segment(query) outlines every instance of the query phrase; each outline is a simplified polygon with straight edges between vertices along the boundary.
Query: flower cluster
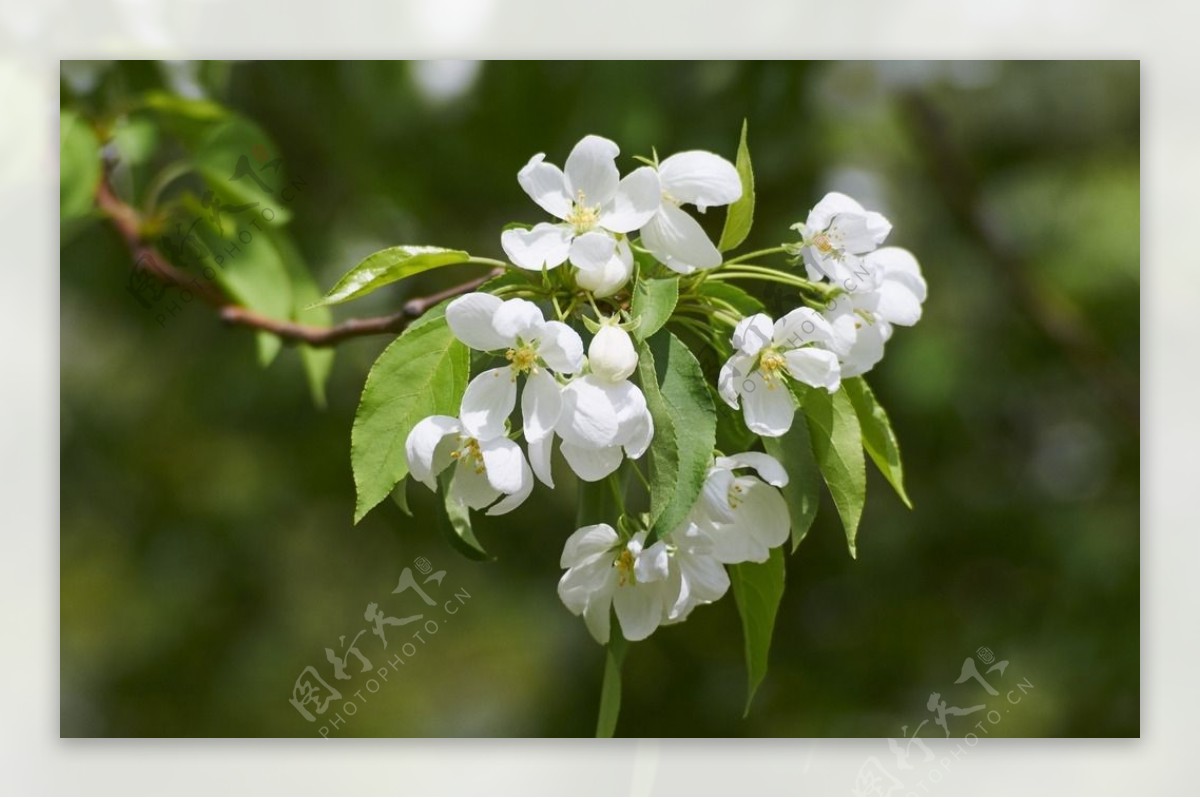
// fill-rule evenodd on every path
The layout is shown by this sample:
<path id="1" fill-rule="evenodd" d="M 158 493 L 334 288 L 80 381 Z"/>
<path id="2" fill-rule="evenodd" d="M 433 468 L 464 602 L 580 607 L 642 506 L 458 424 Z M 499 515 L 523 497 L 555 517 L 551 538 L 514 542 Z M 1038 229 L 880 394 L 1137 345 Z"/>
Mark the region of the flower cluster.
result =
<path id="1" fill-rule="evenodd" d="M 445 323 L 459 342 L 492 363 L 467 382 L 456 415 L 432 415 L 414 425 L 404 446 L 411 476 L 436 491 L 440 474 L 454 465 L 445 499 L 493 515 L 512 511 L 529 497 L 537 480 L 553 489 L 552 456 L 555 443 L 572 472 L 585 483 L 610 480 L 616 506 L 603 522 L 582 526 L 565 540 L 558 596 L 601 644 L 609 642 L 614 615 L 626 640 L 643 640 L 659 627 L 684 621 L 696 607 L 720 599 L 732 586 L 725 566 L 766 561 L 789 537 L 792 522 L 782 492 L 790 477 L 781 461 L 758 450 L 727 456 L 703 444 L 690 454 L 692 464 L 710 462 L 707 472 L 693 467 L 690 475 L 671 471 L 693 430 L 686 419 L 700 419 L 711 442 L 716 423 L 710 391 L 742 414 L 747 431 L 764 438 L 783 436 L 795 422 L 800 397 L 836 394 L 843 380 L 863 374 L 879 362 L 895 325 L 910 326 L 920 319 L 927 289 L 916 259 L 905 249 L 882 246 L 892 228 L 887 219 L 839 193 L 827 194 L 797 226 L 800 240 L 728 260 L 684 205 L 706 208 L 737 203 L 750 188 L 748 153 L 739 153 L 738 166 L 710 152 L 687 151 L 659 161 L 656 155 L 622 177 L 617 167 L 618 145 L 604 137 L 586 136 L 572 149 L 561 170 L 538 153 L 517 173 L 520 187 L 556 221 L 506 228 L 500 242 L 512 266 L 509 282 L 458 297 L 445 306 Z M 629 333 L 644 322 L 635 294 L 646 279 L 672 284 L 650 332 L 690 348 L 711 347 L 723 364 L 714 376 L 684 352 L 639 370 L 639 352 L 652 351 L 644 329 L 637 347 Z M 762 303 L 729 282 L 758 280 L 795 289 L 775 318 L 759 310 Z M 638 475 L 650 495 L 651 513 L 627 508 L 617 472 Z M 791 255 L 791 270 L 747 262 L 769 254 Z M 674 491 L 684 492 L 667 518 L 654 503 Z M 656 417 L 669 440 L 656 456 Z M 652 415 L 644 388 L 660 398 Z M 673 375 L 662 384 L 646 385 L 665 370 Z M 690 416 L 674 405 L 692 403 Z"/>
<path id="2" fill-rule="evenodd" d="M 570 611 L 582 617 L 597 642 L 608 643 L 610 635 L 610 610 L 614 610 L 626 640 L 643 640 L 660 626 L 684 621 L 695 607 L 721 599 L 731 584 L 723 565 L 767 560 L 770 549 L 782 545 L 788 537 L 790 525 L 787 507 L 777 488 L 787 485 L 788 476 L 779 462 L 764 453 L 748 452 L 728 457 L 717 457 L 708 472 L 700 497 L 685 521 L 675 530 L 647 547 L 645 529 L 623 536 L 606 523 L 582 527 L 568 538 L 559 564 L 566 570 L 559 583 L 559 597 Z M 737 473 L 748 468 L 759 476 Z"/>
<path id="3" fill-rule="evenodd" d="M 891 337 L 894 325 L 911 326 L 919 320 L 927 288 L 915 257 L 904 248 L 880 247 L 892 226 L 880 213 L 867 211 L 853 199 L 837 192 L 828 194 L 810 212 L 805 222 L 793 226 L 801 235 L 801 242 L 784 247 L 802 260 L 809 278 L 828 298 L 819 311 L 803 306 L 774 321 L 763 313 L 741 319 L 732 336 L 734 352 L 721 370 L 718 386 L 721 397 L 734 409 L 741 407 L 748 429 L 764 437 L 778 437 L 790 430 L 796 405 L 784 383 L 789 379 L 834 393 L 843 379 L 864 374 L 882 360 L 885 342 Z"/>

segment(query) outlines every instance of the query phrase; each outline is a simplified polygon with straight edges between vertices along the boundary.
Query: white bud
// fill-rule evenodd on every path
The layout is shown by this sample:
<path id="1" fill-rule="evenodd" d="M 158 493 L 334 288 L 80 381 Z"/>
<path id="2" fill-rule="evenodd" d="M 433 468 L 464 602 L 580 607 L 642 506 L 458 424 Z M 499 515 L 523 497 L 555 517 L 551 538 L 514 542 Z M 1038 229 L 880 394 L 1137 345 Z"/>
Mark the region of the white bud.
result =
<path id="1" fill-rule="evenodd" d="M 604 380 L 611 382 L 619 382 L 628 378 L 637 366 L 638 358 L 629 334 L 614 324 L 605 322 L 589 344 L 588 355 L 592 373 Z"/>
<path id="2" fill-rule="evenodd" d="M 575 276 L 577 284 L 597 297 L 607 297 L 612 295 L 627 284 L 632 274 L 633 268 L 632 259 L 627 263 L 620 258 L 614 256 L 601 268 L 590 270 L 578 269 Z"/>

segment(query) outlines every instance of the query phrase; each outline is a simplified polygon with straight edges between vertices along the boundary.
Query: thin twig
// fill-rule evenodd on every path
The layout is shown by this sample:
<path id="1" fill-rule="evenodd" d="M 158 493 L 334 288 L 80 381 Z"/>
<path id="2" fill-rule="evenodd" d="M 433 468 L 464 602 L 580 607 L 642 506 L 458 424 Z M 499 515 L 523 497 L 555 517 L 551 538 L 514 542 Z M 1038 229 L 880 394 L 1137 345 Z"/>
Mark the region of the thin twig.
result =
<path id="1" fill-rule="evenodd" d="M 143 221 L 138 211 L 118 198 L 106 176 L 99 183 L 96 198 L 97 207 L 111 219 L 130 251 L 135 268 L 170 286 L 185 288 L 216 310 L 220 319 L 230 326 L 244 327 L 273 333 L 288 343 L 301 343 L 314 347 L 332 346 L 351 338 L 388 333 L 399 333 L 433 306 L 446 299 L 470 292 L 501 273 L 502 269 L 495 269 L 482 276 L 427 296 L 409 299 L 399 312 L 385 316 L 348 320 L 332 326 L 324 327 L 271 318 L 236 303 L 209 282 L 196 279 L 172 264 L 142 236 Z"/>

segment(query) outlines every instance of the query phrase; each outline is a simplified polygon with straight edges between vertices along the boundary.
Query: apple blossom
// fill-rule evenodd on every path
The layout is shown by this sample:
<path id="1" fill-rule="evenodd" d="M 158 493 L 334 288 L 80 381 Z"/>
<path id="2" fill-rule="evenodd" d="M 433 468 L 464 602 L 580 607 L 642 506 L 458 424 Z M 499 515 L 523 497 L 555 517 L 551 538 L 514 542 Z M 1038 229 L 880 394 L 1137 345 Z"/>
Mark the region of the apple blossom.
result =
<path id="1" fill-rule="evenodd" d="M 509 512 L 519 506 L 532 493 L 533 479 L 529 466 L 518 445 L 503 435 L 478 437 L 470 434 L 461 420 L 450 416 L 436 415 L 423 419 L 415 425 L 406 439 L 405 448 L 411 476 L 437 492 L 436 476 L 454 463 L 455 471 L 451 487 L 451 498 L 477 510 L 491 505 L 486 514 L 497 515 Z"/>
<path id="2" fill-rule="evenodd" d="M 670 156 L 657 166 L 657 174 L 662 193 L 662 201 L 656 213 L 641 229 L 642 242 L 658 260 L 674 271 L 684 274 L 720 266 L 723 258 L 698 222 L 680 207 L 684 204 L 693 204 L 702 214 L 708 207 L 728 205 L 741 197 L 743 189 L 740 177 L 734 165 L 722 157 L 703 151 L 687 151 Z"/>

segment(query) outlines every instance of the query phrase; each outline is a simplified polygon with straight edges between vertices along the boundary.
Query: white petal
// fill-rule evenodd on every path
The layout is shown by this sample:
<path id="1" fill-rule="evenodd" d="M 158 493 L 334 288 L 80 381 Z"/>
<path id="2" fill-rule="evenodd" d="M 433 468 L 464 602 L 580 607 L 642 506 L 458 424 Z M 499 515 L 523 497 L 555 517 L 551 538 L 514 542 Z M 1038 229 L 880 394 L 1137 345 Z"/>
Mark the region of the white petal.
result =
<path id="1" fill-rule="evenodd" d="M 552 448 L 554 435 L 548 435 L 537 441 L 528 441 L 527 447 L 530 466 L 539 480 L 552 489 L 555 487 L 552 475 Z"/>
<path id="2" fill-rule="evenodd" d="M 619 182 L 619 173 L 615 160 L 619 152 L 618 146 L 610 140 L 596 135 L 588 135 L 575 145 L 567 159 L 564 168 L 566 188 L 571 198 L 577 202 L 582 193 L 584 204 L 589 207 L 603 206 L 613 198 Z"/>
<path id="3" fill-rule="evenodd" d="M 791 311 L 775 323 L 772 338 L 775 345 L 782 347 L 799 347 L 807 343 L 817 342 L 828 343 L 833 337 L 833 331 L 828 321 L 813 309 L 805 307 Z"/>
<path id="4" fill-rule="evenodd" d="M 646 452 L 653 439 L 654 426 L 652 417 L 648 410 L 635 418 L 631 424 L 623 444 L 627 456 L 635 460 L 640 459 Z"/>
<path id="5" fill-rule="evenodd" d="M 518 470 L 519 483 L 516 489 L 488 509 L 486 514 L 490 516 L 502 515 L 515 509 L 523 503 L 530 495 L 534 486 L 534 479 L 530 469 L 519 449 L 517 449 L 517 456 L 519 457 Z M 487 450 L 484 451 L 485 463 L 488 458 Z"/>
<path id="6" fill-rule="evenodd" d="M 728 523 L 734 519 L 733 510 L 729 498 L 729 493 L 735 479 L 735 474 L 727 468 L 719 467 L 710 471 L 703 484 L 696 509 L 708 520 L 719 523 Z"/>
<path id="7" fill-rule="evenodd" d="M 536 370 L 527 377 L 521 400 L 523 425 L 523 430 L 526 440 L 531 444 L 537 442 L 551 435 L 560 415 L 562 406 L 561 388 L 555 379 L 545 370 Z"/>
<path id="8" fill-rule="evenodd" d="M 718 376 L 718 391 L 723 400 L 731 407 L 735 409 L 739 408 L 739 395 L 749 387 L 744 384 L 753 369 L 754 357 L 738 353 L 733 355 L 723 366 Z M 753 386 L 748 389 L 753 390 Z"/>
<path id="9" fill-rule="evenodd" d="M 613 473 L 621 464 L 623 456 L 620 446 L 611 446 L 598 448 L 578 445 L 563 441 L 560 446 L 560 450 L 572 471 L 582 480 L 588 482 L 596 482 Z"/>
<path id="10" fill-rule="evenodd" d="M 503 303 L 498 297 L 486 293 L 474 292 L 457 298 L 448 305 L 445 313 L 448 324 L 456 337 L 472 349 L 483 351 L 504 349 L 512 344 L 512 340 L 496 332 L 493 322 L 494 316 Z"/>
<path id="11" fill-rule="evenodd" d="M 637 582 L 641 584 L 664 580 L 668 577 L 670 554 L 666 543 L 660 540 L 651 546 L 641 550 L 635 557 L 634 566 L 634 572 Z"/>
<path id="12" fill-rule="evenodd" d="M 731 342 L 736 349 L 747 355 L 755 355 L 765 346 L 771 343 L 773 338 L 773 324 L 769 316 L 759 313 L 742 319 L 736 326 L 731 338 Z"/>
<path id="13" fill-rule="evenodd" d="M 886 321 L 904 326 L 911 326 L 921 319 L 922 306 L 927 294 L 927 287 L 915 257 L 905 249 L 888 247 L 876 251 L 866 256 L 865 261 L 872 267 L 882 270 L 882 279 L 878 287 L 860 306 L 875 313 Z"/>
<path id="14" fill-rule="evenodd" d="M 647 422 L 648 410 L 644 395 L 638 386 L 627 380 L 621 382 L 604 385 L 604 390 L 617 413 L 619 429 L 617 442 L 622 445 L 631 445 L 636 438 L 639 442 L 645 434 L 644 426 Z"/>
<path id="15" fill-rule="evenodd" d="M 569 258 L 572 264 L 583 271 L 599 270 L 603 268 L 614 255 L 616 243 L 612 236 L 604 232 L 592 231 L 576 237 L 572 243 L 569 252 Z"/>
<path id="16" fill-rule="evenodd" d="M 624 636 L 627 640 L 634 641 L 644 640 L 658 628 L 663 615 L 663 599 L 661 587 L 654 582 L 647 585 L 635 584 L 628 584 L 618 587 L 613 594 L 612 602 Z"/>
<path id="17" fill-rule="evenodd" d="M 560 219 L 565 219 L 571 210 L 571 198 L 566 189 L 563 172 L 555 165 L 545 162 L 545 154 L 537 154 L 518 172 L 518 182 L 530 197 L 541 207 L 552 215 Z"/>
<path id="18" fill-rule="evenodd" d="M 668 610 L 668 620 L 679 621 L 685 619 L 695 606 L 711 603 L 721 598 L 728 590 L 730 586 L 729 576 L 721 562 L 709 555 L 696 555 L 680 551 L 675 558 L 679 579 L 678 595 L 673 605 Z"/>
<path id="19" fill-rule="evenodd" d="M 787 505 L 779 491 L 756 479 L 746 478 L 744 482 L 738 482 L 743 489 L 741 501 L 735 510 L 737 519 L 733 525 L 737 531 L 753 538 L 765 548 L 773 548 L 781 545 L 788 539 L 790 531 L 790 520 Z"/>
<path id="20" fill-rule="evenodd" d="M 575 379 L 563 389 L 563 405 L 556 431 L 564 441 L 579 446 L 602 447 L 616 445 L 619 431 L 619 421 L 616 409 L 599 381 L 589 375 Z"/>
<path id="21" fill-rule="evenodd" d="M 794 379 L 814 388 L 823 388 L 832 394 L 840 387 L 841 371 L 837 355 L 828 350 L 811 347 L 787 351 L 784 355 L 788 372 Z"/>
<path id="22" fill-rule="evenodd" d="M 405 450 L 410 474 L 431 489 L 436 491 L 437 487 L 434 477 L 449 464 L 449 448 L 452 448 L 453 438 L 445 453 L 438 453 L 439 446 L 447 437 L 457 433 L 462 429 L 458 419 L 449 416 L 435 415 L 421 420 L 413 428 L 405 441 Z M 444 458 L 439 458 L 437 454 L 444 454 Z"/>
<path id="23" fill-rule="evenodd" d="M 567 258 L 574 233 L 571 227 L 559 224 L 539 223 L 529 230 L 515 228 L 504 231 L 501 236 L 502 247 L 510 261 L 519 267 L 530 270 L 552 269 L 562 264 Z"/>
<path id="24" fill-rule="evenodd" d="M 847 379 L 867 372 L 883 358 L 884 346 L 892 331 L 891 327 L 886 321 L 878 320 L 873 324 L 863 323 L 858 329 L 854 344 L 849 353 L 842 358 L 841 370 L 842 378 Z"/>
<path id="25" fill-rule="evenodd" d="M 450 490 L 450 498 L 476 510 L 486 507 L 496 500 L 502 493 L 491 485 L 486 474 L 476 467 L 473 460 L 469 462 L 465 459 L 460 459 L 455 470 Z"/>
<path id="26" fill-rule="evenodd" d="M 493 325 L 498 334 L 513 343 L 519 338 L 524 341 L 529 342 L 537 339 L 545 323 L 543 313 L 537 305 L 527 300 L 518 298 L 504 301 L 496 311 L 493 320 Z"/>
<path id="27" fill-rule="evenodd" d="M 582 368 L 583 356 L 583 345 L 579 334 L 567 325 L 556 321 L 550 321 L 543 325 L 537 347 L 539 357 L 543 360 L 550 369 L 559 374 L 570 374 L 578 372 Z"/>
<path id="28" fill-rule="evenodd" d="M 745 422 L 750 431 L 765 437 L 779 437 L 789 430 L 794 416 L 795 408 L 791 393 L 786 386 L 779 382 L 767 384 L 757 370 L 748 375 L 739 387 Z"/>
<path id="29" fill-rule="evenodd" d="M 583 614 L 585 624 L 596 641 L 602 644 L 607 644 L 610 637 L 611 611 L 613 594 L 616 588 L 618 577 L 616 569 L 610 566 L 606 570 L 604 587 L 596 592 L 590 600 Z"/>
<path id="30" fill-rule="evenodd" d="M 592 292 L 595 297 L 609 297 L 627 284 L 633 273 L 633 262 L 632 253 L 626 240 L 618 240 L 613 257 L 600 269 L 576 271 L 576 282 L 581 288 Z"/>
<path id="31" fill-rule="evenodd" d="M 645 166 L 637 169 L 625 176 L 620 182 L 613 200 L 602 212 L 599 223 L 603 228 L 618 233 L 628 233 L 641 228 L 656 214 L 660 207 L 662 189 L 660 185 L 658 173 L 651 167 Z"/>
<path id="32" fill-rule="evenodd" d="M 837 215 L 862 215 L 866 212 L 859 203 L 848 196 L 839 192 L 830 192 L 817 203 L 810 212 L 806 221 L 806 226 L 810 234 L 826 230 Z"/>
<path id="33" fill-rule="evenodd" d="M 694 204 L 702 213 L 707 207 L 727 205 L 740 198 L 743 190 L 740 178 L 734 165 L 724 158 L 707 151 L 689 151 L 670 156 L 659 164 L 659 175 L 664 191 L 679 202 Z"/>
<path id="34" fill-rule="evenodd" d="M 517 444 L 506 437 L 479 442 L 487 480 L 497 491 L 507 494 L 518 493 L 532 483 L 532 476 L 525 461 L 524 455 Z"/>
<path id="35" fill-rule="evenodd" d="M 618 541 L 618 535 L 610 525 L 604 523 L 582 527 L 569 536 L 564 545 L 564 549 L 560 559 L 560 567 L 567 568 L 578 565 L 589 559 L 614 548 Z"/>
<path id="36" fill-rule="evenodd" d="M 657 214 L 642 228 L 642 241 L 655 257 L 677 273 L 690 274 L 696 270 L 713 268 L 721 264 L 723 258 L 698 222 L 680 208 L 669 203 L 664 203 Z"/>
<path id="37" fill-rule="evenodd" d="M 516 398 L 516 385 L 514 372 L 509 367 L 500 367 L 479 373 L 468 385 L 462 399 L 460 414 L 462 425 L 467 434 L 482 441 L 497 438 L 505 434 L 505 421 L 514 409 Z"/>
<path id="38" fill-rule="evenodd" d="M 777 459 L 764 453 L 754 452 L 744 452 L 716 459 L 716 467 L 739 468 L 752 468 L 768 483 L 777 487 L 783 487 L 787 485 L 789 479 L 786 471 Z"/>

